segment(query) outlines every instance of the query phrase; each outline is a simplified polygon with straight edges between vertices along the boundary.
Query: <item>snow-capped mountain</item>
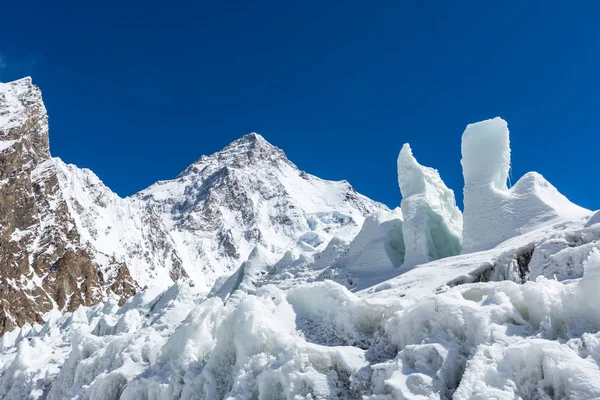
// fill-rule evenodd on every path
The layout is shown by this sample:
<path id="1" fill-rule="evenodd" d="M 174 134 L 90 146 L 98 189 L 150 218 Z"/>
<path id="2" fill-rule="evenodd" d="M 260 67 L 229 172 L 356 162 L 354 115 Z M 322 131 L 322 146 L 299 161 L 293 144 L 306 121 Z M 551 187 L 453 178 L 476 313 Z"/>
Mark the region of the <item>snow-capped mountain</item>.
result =
<path id="1" fill-rule="evenodd" d="M 29 77 L 0 86 L 0 163 L 2 183 L 0 194 L 4 220 L 0 228 L 1 252 L 0 258 L 3 298 L 10 299 L 0 311 L 0 333 L 28 321 L 42 323 L 51 310 L 72 311 L 81 304 L 92 305 L 115 294 L 122 302 L 141 288 L 159 285 L 165 287 L 184 279 L 207 293 L 219 277 L 232 274 L 247 258 L 254 247 L 259 246 L 276 255 L 299 246 L 316 251 L 325 246 L 333 236 L 350 239 L 359 231 L 366 216 L 375 211 L 386 211 L 386 207 L 359 194 L 346 182 L 325 181 L 299 170 L 282 152 L 256 133 L 248 134 L 213 155 L 202 157 L 173 180 L 159 182 L 131 197 L 121 198 L 104 185 L 92 171 L 67 164 L 50 156 L 48 138 L 48 119 L 39 89 L 33 85 Z"/>
<path id="2" fill-rule="evenodd" d="M 351 240 L 358 232 L 366 216 L 377 211 L 388 211 L 386 207 L 359 194 L 345 181 L 338 182 L 326 181 L 299 170 L 285 155 L 283 151 L 271 145 L 259 134 L 251 133 L 232 143 L 216 154 L 202 157 L 173 180 L 159 182 L 133 196 L 148 205 L 163 221 L 175 243 L 186 272 L 196 284 L 210 289 L 215 277 L 234 272 L 257 245 L 274 254 L 282 254 L 298 246 L 320 250 L 335 236 Z"/>
<path id="3" fill-rule="evenodd" d="M 463 216 L 437 170 L 418 164 L 407 143 L 398 157 L 398 183 L 403 196 L 401 207 L 391 210 L 356 193 L 346 182 L 327 182 L 298 170 L 281 151 L 256 134 L 248 134 L 214 155 L 202 157 L 173 180 L 160 182 L 125 200 L 108 190 L 93 173 L 50 158 L 47 141 L 47 120 L 38 90 L 27 79 L 0 87 L 0 205 L 3 219 L 0 233 L 2 296 L 6 330 L 23 321 L 35 321 L 6 332 L 0 339 L 0 399 L 206 399 L 264 400 L 269 399 L 585 399 L 600 398 L 600 294 L 600 215 L 574 205 L 538 173 L 527 173 L 511 189 L 505 184 L 510 166 L 509 130 L 500 117 L 467 126 L 462 138 L 465 208 Z M 23 306 L 37 317 L 21 316 Z"/>

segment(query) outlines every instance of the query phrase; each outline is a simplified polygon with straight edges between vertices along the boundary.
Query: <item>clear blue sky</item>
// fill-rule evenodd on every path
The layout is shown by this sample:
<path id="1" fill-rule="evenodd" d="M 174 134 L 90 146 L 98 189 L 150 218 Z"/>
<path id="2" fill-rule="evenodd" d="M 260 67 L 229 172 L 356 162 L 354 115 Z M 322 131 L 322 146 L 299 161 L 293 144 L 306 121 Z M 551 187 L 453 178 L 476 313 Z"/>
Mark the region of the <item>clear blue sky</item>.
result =
<path id="1" fill-rule="evenodd" d="M 300 168 L 324 178 L 350 181 L 360 192 L 394 207 L 400 202 L 396 178 L 396 157 L 403 143 L 409 141 L 419 162 L 439 169 L 444 180 L 462 198 L 460 138 L 466 124 L 500 115 L 508 121 L 511 134 L 514 179 L 531 169 L 540 172 L 572 200 L 591 209 L 600 208 L 600 111 L 600 2 L 485 1 L 309 1 L 305 2 L 271 1 L 108 2 L 5 1 L 0 11 L 0 80 L 7 81 L 29 74 L 42 89 L 50 116 L 51 152 L 69 162 L 91 169 L 119 195 L 129 195 L 160 179 L 170 179 L 202 155 L 214 152 L 247 132 L 256 131 L 284 150 Z"/>

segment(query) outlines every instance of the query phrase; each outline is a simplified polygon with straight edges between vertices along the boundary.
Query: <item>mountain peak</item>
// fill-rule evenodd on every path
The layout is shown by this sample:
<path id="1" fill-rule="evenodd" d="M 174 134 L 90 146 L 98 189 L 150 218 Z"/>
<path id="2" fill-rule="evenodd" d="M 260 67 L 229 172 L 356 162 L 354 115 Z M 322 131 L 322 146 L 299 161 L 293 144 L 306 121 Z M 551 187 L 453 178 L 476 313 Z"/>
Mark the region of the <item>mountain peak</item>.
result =
<path id="1" fill-rule="evenodd" d="M 31 77 L 28 76 L 23 78 L 9 82 L 4 83 L 0 82 L 0 94 L 5 100 L 3 101 L 14 102 L 23 102 L 23 99 L 30 97 L 36 98 L 41 97 L 40 91 L 38 87 L 33 84 Z"/>
<path id="2" fill-rule="evenodd" d="M 18 80 L 6 83 L 0 83 L 0 140 L 18 140 L 32 132 L 35 132 L 47 135 L 47 119 L 46 110 L 43 103 L 41 92 L 38 87 L 33 84 L 30 77 L 26 77 Z M 22 129 L 25 125 L 29 129 Z M 29 119 L 30 123 L 26 124 Z"/>
<path id="3" fill-rule="evenodd" d="M 9 82 L 5 83 L 8 85 L 13 86 L 32 86 L 32 78 L 29 76 L 25 76 L 25 77 Z"/>
<path id="4" fill-rule="evenodd" d="M 202 156 L 179 175 L 178 178 L 191 173 L 197 173 L 201 171 L 206 167 L 211 165 L 216 166 L 230 166 L 236 168 L 242 168 L 246 166 L 265 162 L 270 164 L 282 161 L 291 164 L 284 152 L 282 150 L 268 142 L 264 137 L 257 133 L 251 132 L 232 142 L 221 150 L 209 156 Z"/>
<path id="5" fill-rule="evenodd" d="M 251 132 L 241 137 L 240 140 L 241 140 L 254 143 L 257 142 L 263 142 L 268 144 L 268 143 L 265 138 L 261 135 L 255 132 Z"/>
<path id="6" fill-rule="evenodd" d="M 243 153 L 254 150 L 259 150 L 275 152 L 282 152 L 280 149 L 270 143 L 261 135 L 255 132 L 251 132 L 232 142 L 228 145 L 222 150 L 216 153 L 217 154 L 226 152 L 226 153 L 230 152 Z"/>

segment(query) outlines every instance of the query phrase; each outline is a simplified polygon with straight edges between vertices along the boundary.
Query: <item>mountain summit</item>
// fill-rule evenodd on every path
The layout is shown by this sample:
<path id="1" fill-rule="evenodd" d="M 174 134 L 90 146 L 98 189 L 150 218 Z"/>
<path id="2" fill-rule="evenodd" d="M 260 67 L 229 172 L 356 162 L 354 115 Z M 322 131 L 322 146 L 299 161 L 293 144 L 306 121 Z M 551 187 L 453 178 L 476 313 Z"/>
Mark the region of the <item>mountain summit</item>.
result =
<path id="1" fill-rule="evenodd" d="M 316 249 L 326 245 L 334 235 L 351 239 L 359 230 L 366 216 L 376 211 L 388 210 L 385 206 L 360 195 L 345 181 L 336 182 L 323 180 L 299 170 L 285 155 L 283 151 L 272 145 L 257 133 L 251 133 L 233 142 L 217 153 L 202 157 L 173 180 L 159 182 L 133 196 L 150 207 L 160 218 L 174 240 L 187 273 L 195 283 L 209 288 L 215 277 L 231 272 L 245 260 L 255 246 L 260 245 L 276 255 L 296 247 L 299 241 Z"/>

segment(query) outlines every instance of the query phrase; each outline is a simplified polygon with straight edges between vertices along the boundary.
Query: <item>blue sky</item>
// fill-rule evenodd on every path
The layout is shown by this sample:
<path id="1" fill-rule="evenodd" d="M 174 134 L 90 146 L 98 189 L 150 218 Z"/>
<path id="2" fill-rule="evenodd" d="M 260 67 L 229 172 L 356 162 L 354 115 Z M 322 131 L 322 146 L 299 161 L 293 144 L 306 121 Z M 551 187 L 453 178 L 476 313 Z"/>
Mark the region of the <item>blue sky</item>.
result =
<path id="1" fill-rule="evenodd" d="M 600 208 L 599 161 L 600 48 L 599 5 L 594 2 L 385 1 L 227 2 L 108 2 L 6 2 L 0 11 L 0 80 L 6 81 L 29 75 L 41 87 L 50 117 L 51 152 L 69 162 L 92 169 L 107 185 L 121 195 L 129 195 L 160 179 L 170 179 L 202 155 L 214 152 L 247 132 L 256 131 L 284 150 L 300 168 L 324 178 L 350 181 L 360 192 L 394 207 L 400 202 L 396 178 L 396 157 L 403 143 L 409 141 L 419 162 L 438 169 L 446 183 L 462 198 L 460 138 L 466 124 L 500 115 L 508 121 L 511 134 L 514 179 L 531 170 L 540 172 L 572 200 L 591 209 Z"/>

